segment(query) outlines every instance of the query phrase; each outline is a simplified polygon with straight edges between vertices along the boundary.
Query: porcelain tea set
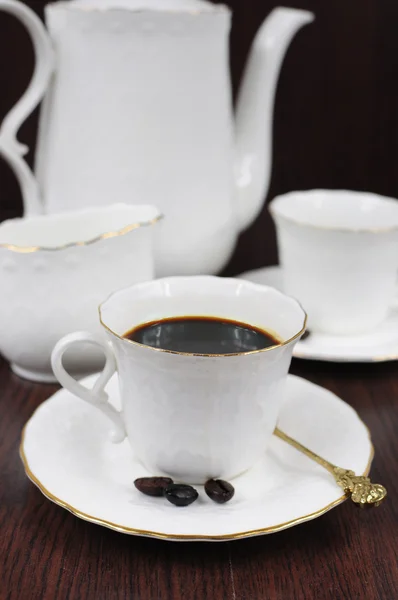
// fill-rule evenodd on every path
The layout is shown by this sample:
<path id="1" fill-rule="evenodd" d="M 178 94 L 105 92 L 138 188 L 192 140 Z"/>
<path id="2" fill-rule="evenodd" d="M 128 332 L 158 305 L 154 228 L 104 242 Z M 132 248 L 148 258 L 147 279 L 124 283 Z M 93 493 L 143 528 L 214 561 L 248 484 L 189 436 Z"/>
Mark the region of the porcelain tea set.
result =
<path id="1" fill-rule="evenodd" d="M 320 190 L 293 192 L 274 199 L 269 207 L 277 228 L 281 267 L 230 279 L 215 277 L 230 258 L 240 231 L 249 226 L 261 210 L 271 173 L 272 112 L 278 75 L 288 45 L 299 28 L 313 20 L 312 12 L 277 7 L 261 26 L 252 47 L 233 121 L 228 61 L 229 8 L 201 0 L 69 0 L 47 5 L 45 14 L 48 31 L 30 9 L 17 0 L 0 0 L 0 8 L 22 20 L 32 38 L 37 63 L 28 89 L 0 125 L 0 155 L 9 163 L 21 185 L 25 216 L 0 224 L 0 349 L 17 375 L 37 382 L 59 381 L 63 388 L 39 407 L 24 430 L 20 453 L 28 475 L 49 498 L 83 518 L 124 532 L 170 539 L 232 539 L 276 531 L 315 517 L 341 502 L 359 486 L 364 503 L 378 504 L 380 497 L 367 479 L 373 454 L 369 432 L 356 413 L 334 394 L 288 374 L 292 355 L 329 360 L 374 360 L 375 345 L 385 358 L 398 358 L 397 316 L 391 309 L 395 299 L 398 262 L 398 202 L 372 194 Z M 276 333 L 281 342 L 269 348 L 234 354 L 190 354 L 145 346 L 123 337 L 129 326 L 183 314 L 216 315 L 261 326 Z M 189 514 L 176 516 L 170 529 L 167 509 L 133 494 L 132 476 L 162 473 L 181 481 L 202 485 L 210 476 L 245 481 L 245 491 L 220 512 L 203 499 Z M 42 99 L 34 175 L 23 158 L 27 150 L 17 139 L 19 127 Z M 286 435 L 274 436 L 276 425 L 306 440 L 313 451 L 303 450 L 313 460 L 315 451 L 334 461 L 316 461 L 339 475 L 335 482 L 319 476 L 319 465 L 308 466 L 301 446 Z M 297 467 L 295 505 L 280 500 Z M 314 434 L 326 421 L 334 424 L 322 437 Z M 307 325 L 307 312 L 310 337 L 301 341 Z M 364 354 L 351 353 L 356 342 Z M 258 489 L 256 481 L 264 479 L 269 483 Z"/>
<path id="2" fill-rule="evenodd" d="M 93 319 L 99 302 L 116 288 L 153 277 L 152 261 L 147 254 L 153 250 L 156 276 L 218 273 L 232 253 L 240 230 L 249 225 L 259 212 L 268 187 L 271 165 L 272 110 L 278 75 L 287 46 L 298 29 L 314 18 L 310 12 L 279 7 L 268 17 L 256 36 L 240 93 L 235 125 L 233 121 L 228 64 L 228 38 L 231 16 L 227 7 L 197 0 L 72 0 L 47 5 L 45 12 L 48 32 L 33 12 L 18 0 L 0 0 L 0 8 L 21 19 L 32 37 L 36 58 L 35 70 L 27 91 L 5 118 L 0 128 L 0 154 L 11 165 L 21 185 L 25 218 L 1 225 L 0 240 L 3 256 L 4 288 L 2 317 L 7 334 L 0 342 L 0 351 L 10 359 L 14 372 L 40 380 L 51 380 L 50 349 L 59 337 L 78 328 L 99 331 Z M 34 176 L 23 157 L 27 150 L 16 138 L 18 129 L 43 96 Z M 99 239 L 116 231 L 156 220 L 155 209 L 134 208 L 135 204 L 156 206 L 166 219 L 157 227 L 152 247 L 150 229 L 137 228 L 117 240 Z M 87 371 L 94 365 L 88 353 L 76 363 Z M 128 205 L 111 216 L 114 202 Z M 20 294 L 28 282 L 29 294 Z M 56 305 L 64 317 L 55 317 Z M 95 244 L 86 244 L 93 238 L 99 238 Z M 87 209 L 84 217 L 77 211 Z"/>
<path id="3" fill-rule="evenodd" d="M 279 71 L 288 45 L 299 28 L 312 21 L 313 15 L 306 11 L 283 8 L 275 9 L 261 27 L 254 41 L 241 90 L 234 123 L 232 115 L 231 87 L 228 70 L 228 46 L 231 17 L 229 8 L 200 0 L 70 0 L 49 4 L 45 9 L 48 32 L 30 9 L 15 0 L 0 0 L 0 8 L 18 17 L 31 33 L 36 55 L 35 73 L 24 95 L 5 118 L 0 129 L 0 153 L 14 171 L 21 185 L 25 216 L 66 211 L 84 207 L 106 206 L 114 202 L 156 205 L 166 216 L 155 252 L 157 276 L 218 273 L 227 262 L 235 246 L 239 232 L 250 224 L 260 211 L 268 188 L 271 169 L 272 125 L 273 104 Z M 22 157 L 27 149 L 16 140 L 18 129 L 43 96 L 34 177 Z"/>

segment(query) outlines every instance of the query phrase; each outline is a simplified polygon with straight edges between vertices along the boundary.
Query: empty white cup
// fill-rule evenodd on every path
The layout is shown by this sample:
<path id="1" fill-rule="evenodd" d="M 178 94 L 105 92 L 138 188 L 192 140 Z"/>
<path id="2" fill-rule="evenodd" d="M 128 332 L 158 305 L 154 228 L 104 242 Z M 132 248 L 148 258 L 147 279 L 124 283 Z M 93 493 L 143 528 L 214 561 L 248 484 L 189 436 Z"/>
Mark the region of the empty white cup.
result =
<path id="1" fill-rule="evenodd" d="M 394 296 L 398 262 L 398 201 L 374 194 L 341 190 L 312 190 L 300 192 L 292 192 L 275 198 L 270 205 L 270 212 L 276 225 L 280 260 L 283 269 L 284 291 L 301 302 L 308 314 L 308 327 L 315 331 L 333 334 L 357 334 L 376 328 L 386 317 Z"/>

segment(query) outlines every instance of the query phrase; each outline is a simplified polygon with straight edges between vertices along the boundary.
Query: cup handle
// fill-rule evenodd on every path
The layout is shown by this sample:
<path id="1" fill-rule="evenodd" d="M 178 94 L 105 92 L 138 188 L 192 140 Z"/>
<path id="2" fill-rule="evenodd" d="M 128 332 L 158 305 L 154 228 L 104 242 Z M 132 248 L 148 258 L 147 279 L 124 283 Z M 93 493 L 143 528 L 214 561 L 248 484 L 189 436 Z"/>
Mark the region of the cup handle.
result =
<path id="1" fill-rule="evenodd" d="M 123 420 L 120 412 L 115 409 L 109 402 L 109 398 L 104 389 L 109 380 L 116 371 L 116 362 L 112 347 L 110 342 L 105 341 L 98 335 L 87 332 L 77 332 L 65 336 L 56 344 L 52 352 L 51 358 L 51 362 L 54 374 L 62 386 L 73 394 L 85 401 L 94 406 L 110 419 L 114 427 L 111 436 L 112 441 L 116 443 L 123 441 L 126 436 L 126 432 Z M 65 369 L 62 362 L 63 354 L 69 348 L 83 343 L 88 343 L 101 348 L 105 355 L 106 361 L 104 368 L 102 372 L 96 381 L 92 389 L 88 389 L 69 374 Z"/>

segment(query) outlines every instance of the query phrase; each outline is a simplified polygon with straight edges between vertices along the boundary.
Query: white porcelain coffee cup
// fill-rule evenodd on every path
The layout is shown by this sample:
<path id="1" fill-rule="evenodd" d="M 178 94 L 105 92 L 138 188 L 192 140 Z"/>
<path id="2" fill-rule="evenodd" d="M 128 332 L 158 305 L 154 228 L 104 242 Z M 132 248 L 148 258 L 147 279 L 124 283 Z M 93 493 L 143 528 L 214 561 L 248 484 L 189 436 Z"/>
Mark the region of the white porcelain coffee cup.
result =
<path id="1" fill-rule="evenodd" d="M 263 454 L 274 429 L 283 397 L 283 389 L 291 360 L 293 347 L 305 330 L 306 314 L 297 301 L 273 289 L 238 280 L 204 276 L 167 278 L 136 285 L 112 294 L 99 308 L 100 320 L 107 335 L 107 341 L 89 333 L 70 334 L 57 343 L 52 354 L 52 363 L 55 375 L 66 389 L 95 406 L 112 420 L 114 427 L 114 440 L 121 441 L 127 435 L 136 455 L 152 475 L 166 474 L 182 482 L 201 483 L 212 477 L 232 478 L 250 468 Z M 162 318 L 188 315 L 225 317 L 258 326 L 278 337 L 280 344 L 260 350 L 230 355 L 197 355 L 153 348 L 123 338 L 124 334 L 136 326 Z M 67 373 L 62 364 L 63 353 L 69 348 L 85 342 L 100 346 L 106 357 L 106 364 L 93 389 L 89 390 Z M 109 405 L 104 386 L 117 369 L 123 409 L 120 414 Z"/>
<path id="2" fill-rule="evenodd" d="M 398 201 L 369 193 L 339 190 L 312 190 L 301 192 L 293 192 L 275 198 L 270 205 L 270 211 L 276 225 L 280 261 L 283 269 L 284 291 L 300 300 L 308 314 L 308 327 L 315 331 L 341 335 L 359 334 L 375 328 L 384 320 L 393 301 L 398 267 Z"/>

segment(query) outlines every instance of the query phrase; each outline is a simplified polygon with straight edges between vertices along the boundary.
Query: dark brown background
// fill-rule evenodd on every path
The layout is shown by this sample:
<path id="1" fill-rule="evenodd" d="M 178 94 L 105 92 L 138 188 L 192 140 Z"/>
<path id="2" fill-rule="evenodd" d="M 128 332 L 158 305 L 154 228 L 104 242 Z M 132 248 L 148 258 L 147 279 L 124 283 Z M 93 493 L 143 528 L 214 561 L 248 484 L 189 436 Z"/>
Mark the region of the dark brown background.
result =
<path id="1" fill-rule="evenodd" d="M 393 600 L 398 597 L 398 570 L 396 550 L 398 474 L 397 455 L 398 414 L 397 410 L 398 372 L 396 363 L 365 365 L 338 365 L 294 360 L 292 371 L 337 393 L 357 410 L 371 430 L 376 450 L 371 476 L 387 486 L 390 497 L 384 506 L 369 512 L 355 510 L 348 502 L 314 521 L 278 534 L 239 542 L 212 544 L 177 544 L 125 536 L 82 521 L 46 500 L 26 478 L 17 453 L 22 427 L 35 408 L 57 388 L 26 382 L 11 374 L 5 360 L 0 360 L 0 600 L 352 600 Z M 280 79 L 275 112 L 274 166 L 270 196 L 293 189 L 320 187 L 364 189 L 398 197 L 398 3 L 394 0 L 302 0 L 288 5 L 315 11 L 316 22 L 300 31 L 289 50 Z M 21 25 L 3 13 L 0 17 L 0 120 L 24 90 L 32 69 L 31 45 Z M 231 0 L 227 3 L 235 9 L 231 59 L 234 85 L 236 89 L 251 40 L 263 19 L 277 3 L 270 0 Z M 276 261 L 274 231 L 265 209 L 255 224 L 242 237 L 228 271 L 232 273 Z M 21 214 L 21 203 L 17 184 L 6 166 L 0 162 L 0 218 Z M 35 115 L 21 128 L 20 139 L 34 148 L 36 121 Z M 27 3 L 42 15 L 43 1 L 38 0 Z"/>
<path id="2" fill-rule="evenodd" d="M 276 100 L 274 136 L 274 165 L 269 197 L 294 189 L 305 189 L 314 187 L 347 188 L 372 191 L 398 197 L 398 3 L 394 0 L 302 0 L 285 3 L 292 7 L 309 9 L 315 13 L 317 21 L 299 31 L 288 52 L 281 74 Z M 0 20 L 0 120 L 26 88 L 33 66 L 32 51 L 30 41 L 22 26 L 10 16 L 2 14 Z M 278 2 L 271 0 L 228 0 L 227 4 L 234 9 L 231 49 L 232 76 L 235 91 L 238 85 L 249 47 L 256 31 L 269 12 Z M 228 272 L 232 273 L 245 269 L 275 262 L 275 241 L 267 212 L 265 208 L 256 223 L 242 236 Z M 17 184 L 8 167 L 0 162 L 0 207 L 11 215 L 21 213 L 21 202 Z M 37 119 L 35 114 L 21 128 L 20 139 L 34 149 Z M 30 0 L 27 4 L 42 16 L 44 1 Z"/>

